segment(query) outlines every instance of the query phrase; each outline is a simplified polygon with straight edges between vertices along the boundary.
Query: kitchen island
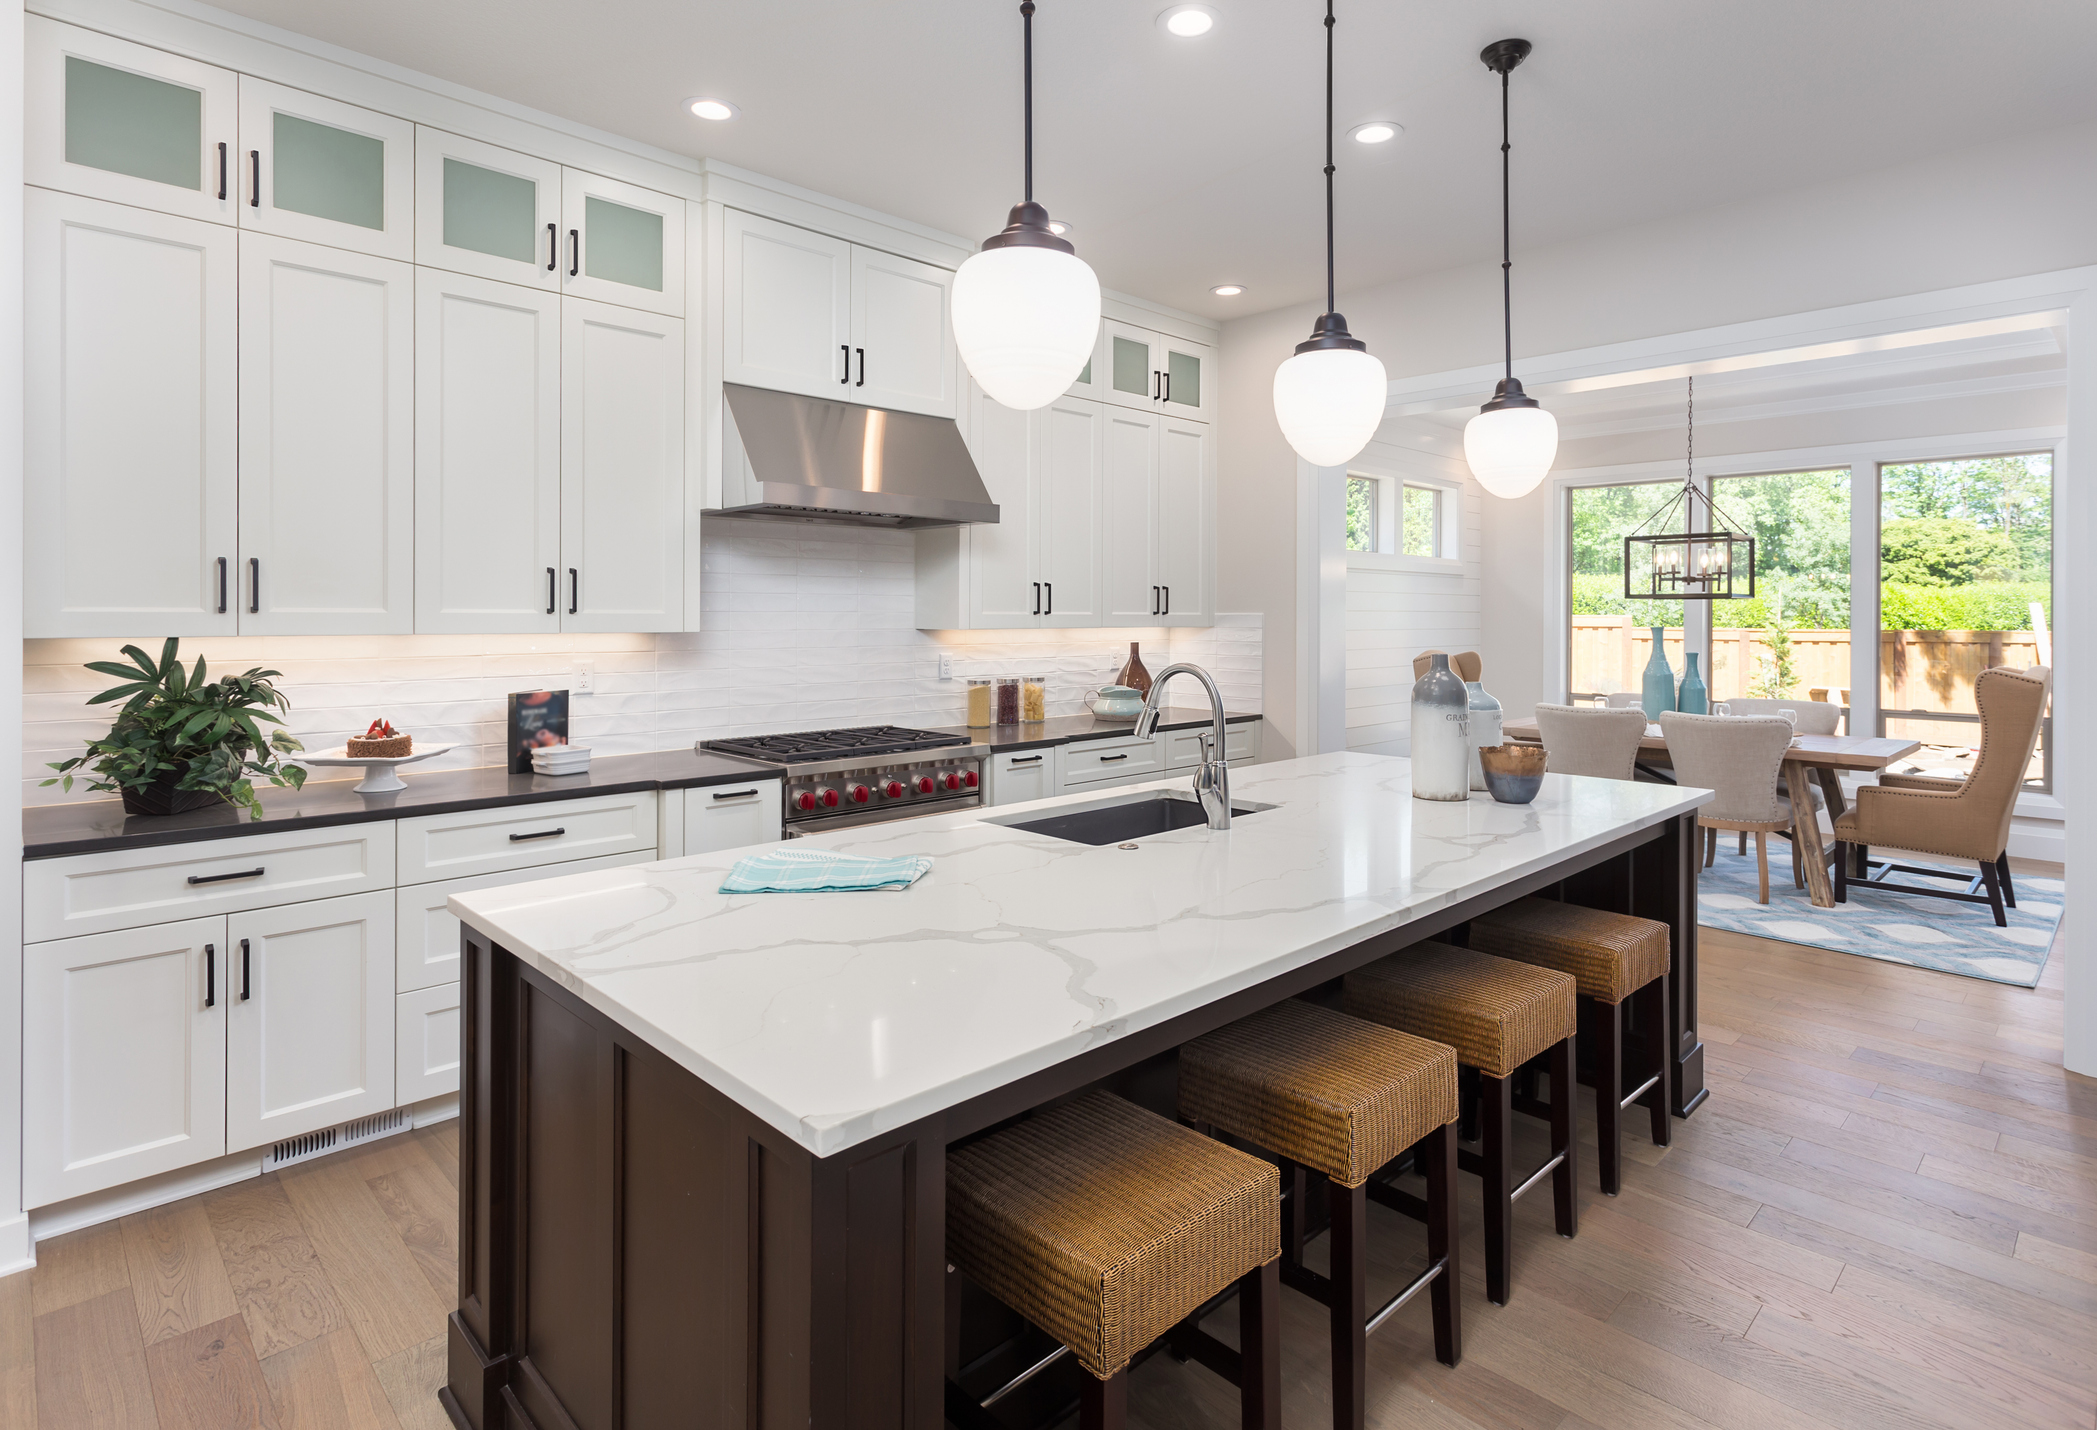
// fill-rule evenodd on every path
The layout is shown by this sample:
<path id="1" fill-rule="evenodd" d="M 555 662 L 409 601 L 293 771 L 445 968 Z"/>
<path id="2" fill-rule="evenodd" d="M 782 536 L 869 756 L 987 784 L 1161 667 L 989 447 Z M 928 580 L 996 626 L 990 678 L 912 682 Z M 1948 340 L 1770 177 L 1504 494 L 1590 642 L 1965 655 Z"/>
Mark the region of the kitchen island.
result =
<path id="1" fill-rule="evenodd" d="M 460 1426 L 938 1427 L 948 1338 L 942 1205 L 947 1144 L 1102 1080 L 1169 1113 L 1172 1051 L 1185 1041 L 1532 892 L 1656 918 L 1673 928 L 1674 1111 L 1686 1116 L 1704 1096 L 1696 1022 L 1694 810 L 1707 791 L 1549 775 L 1533 805 L 1412 800 L 1406 760 L 1336 753 L 1236 770 L 1232 829 L 1186 828 L 1121 845 L 1089 846 L 1011 827 L 1009 821 L 1101 800 L 1087 795 L 840 831 L 814 842 L 859 853 L 932 855 L 932 873 L 901 893 L 721 896 L 717 884 L 742 850 L 478 891 L 451 899 L 466 929 L 459 1309 L 451 1319 L 446 1409 Z"/>

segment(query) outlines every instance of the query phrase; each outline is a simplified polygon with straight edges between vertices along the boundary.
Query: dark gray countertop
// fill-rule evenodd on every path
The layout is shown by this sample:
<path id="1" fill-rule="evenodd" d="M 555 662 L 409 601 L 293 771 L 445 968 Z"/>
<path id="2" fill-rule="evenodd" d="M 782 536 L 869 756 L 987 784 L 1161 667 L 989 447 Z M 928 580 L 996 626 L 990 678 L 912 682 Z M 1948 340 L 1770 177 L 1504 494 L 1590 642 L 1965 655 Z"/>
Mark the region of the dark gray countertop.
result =
<path id="1" fill-rule="evenodd" d="M 1129 736 L 1133 728 L 1133 718 L 1110 719 L 1087 713 L 1079 715 L 1052 717 L 1042 722 L 998 725 L 987 727 L 931 727 L 940 733 L 965 735 L 978 744 L 987 745 L 996 753 L 1062 744 L 1077 741 Z M 1206 710 L 1169 707 L 1161 713 L 1158 730 L 1173 731 L 1210 725 L 1213 716 Z M 1232 724 L 1255 722 L 1262 718 L 1259 713 L 1226 712 L 1226 722 Z"/>
<path id="2" fill-rule="evenodd" d="M 497 767 L 431 772 L 402 771 L 406 789 L 391 794 L 359 795 L 352 790 L 359 778 L 310 782 L 301 790 L 263 786 L 259 794 L 266 818 L 254 822 L 234 806 L 222 805 L 173 816 L 128 816 L 117 798 L 24 809 L 24 858 L 32 859 L 241 836 L 293 826 L 324 826 L 653 789 L 700 787 L 779 775 L 779 768 L 724 756 L 687 750 L 594 758 L 587 774 L 556 777 L 512 773 Z"/>

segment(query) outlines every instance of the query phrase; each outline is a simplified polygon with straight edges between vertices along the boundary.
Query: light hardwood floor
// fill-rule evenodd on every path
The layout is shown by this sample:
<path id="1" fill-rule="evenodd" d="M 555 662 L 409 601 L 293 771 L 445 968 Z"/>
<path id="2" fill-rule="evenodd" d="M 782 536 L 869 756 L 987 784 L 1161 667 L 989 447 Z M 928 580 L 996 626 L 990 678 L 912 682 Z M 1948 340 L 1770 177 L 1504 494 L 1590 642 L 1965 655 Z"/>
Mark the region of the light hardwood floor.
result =
<path id="1" fill-rule="evenodd" d="M 1553 1236 L 1547 1191 L 1518 1205 L 1514 1298 L 1502 1309 L 1484 1301 L 1474 1178 L 1460 1178 L 1466 1216 L 1463 1365 L 1451 1372 L 1433 1362 L 1424 1296 L 1372 1336 L 1369 1389 L 1372 1426 L 1576 1430 L 1624 1427 L 1844 1430 L 1860 1427 L 2092 1427 L 2097 1417 L 2097 1084 L 2061 1070 L 2060 951 L 2030 991 L 1705 930 L 1702 1020 L 1711 1097 L 1662 1153 L 1629 1131 L 1624 1193 L 1605 1199 L 1596 1188 L 1588 1122 L 1578 1238 Z M 0 1426 L 13 1430 L 442 1427 L 443 1322 L 453 1284 L 456 1123 L 446 1123 L 42 1244 L 36 1271 L 0 1281 Z M 1235 1425 L 1235 1393 L 1204 1371 L 1158 1355 L 1132 1377 L 1132 1418 L 1158 1430 Z M 1284 1292 L 1285 1423 L 1329 1425 L 1323 1310 Z M 1420 1265 L 1421 1229 L 1372 1205 L 1372 1299 Z M 1525 1156 L 1541 1157 L 1542 1129 L 1524 1126 Z M 1210 1328 L 1232 1339 L 1236 1316 L 1226 1311 Z"/>

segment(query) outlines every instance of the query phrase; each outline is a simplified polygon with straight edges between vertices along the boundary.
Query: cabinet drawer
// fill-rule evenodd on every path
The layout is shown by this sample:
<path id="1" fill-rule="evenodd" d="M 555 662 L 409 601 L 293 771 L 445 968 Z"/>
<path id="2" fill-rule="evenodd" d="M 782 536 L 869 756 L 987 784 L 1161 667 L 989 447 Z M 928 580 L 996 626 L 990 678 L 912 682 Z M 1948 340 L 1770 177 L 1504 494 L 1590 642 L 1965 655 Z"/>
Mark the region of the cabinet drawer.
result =
<path id="1" fill-rule="evenodd" d="M 1203 738 L 1212 732 L 1207 726 L 1201 729 L 1172 731 L 1166 734 L 1166 767 L 1171 770 L 1190 768 L 1200 763 Z M 1226 727 L 1225 758 L 1227 763 L 1236 763 L 1253 757 L 1257 753 L 1256 724 L 1234 724 Z"/>
<path id="2" fill-rule="evenodd" d="M 1020 803 L 1049 797 L 1055 794 L 1055 747 L 1000 754 L 993 756 L 988 798 L 992 806 Z"/>
<path id="3" fill-rule="evenodd" d="M 782 837 L 783 797 L 782 780 L 773 778 L 713 787 L 685 789 L 684 855 L 690 855 L 778 840 Z"/>
<path id="4" fill-rule="evenodd" d="M 1162 767 L 1162 741 L 1154 737 L 1149 739 L 1130 738 L 1074 742 L 1063 747 L 1062 783 L 1065 787 L 1156 774 Z"/>
<path id="5" fill-rule="evenodd" d="M 393 884 L 395 831 L 393 822 L 366 823 L 32 861 L 24 865 L 24 940 L 30 942 L 390 888 Z"/>
<path id="6" fill-rule="evenodd" d="M 445 906 L 452 894 L 586 871 L 649 862 L 654 856 L 653 850 L 561 863 L 405 887 L 397 893 L 396 991 L 402 994 L 460 980 L 460 922 Z"/>
<path id="7" fill-rule="evenodd" d="M 395 1105 L 402 1106 L 459 1091 L 460 1048 L 460 987 L 454 982 L 400 994 L 396 1000 L 395 1051 Z"/>
<path id="8" fill-rule="evenodd" d="M 401 886 L 608 855 L 654 850 L 657 836 L 657 795 L 652 789 L 629 794 L 575 799 L 399 820 L 398 882 Z"/>

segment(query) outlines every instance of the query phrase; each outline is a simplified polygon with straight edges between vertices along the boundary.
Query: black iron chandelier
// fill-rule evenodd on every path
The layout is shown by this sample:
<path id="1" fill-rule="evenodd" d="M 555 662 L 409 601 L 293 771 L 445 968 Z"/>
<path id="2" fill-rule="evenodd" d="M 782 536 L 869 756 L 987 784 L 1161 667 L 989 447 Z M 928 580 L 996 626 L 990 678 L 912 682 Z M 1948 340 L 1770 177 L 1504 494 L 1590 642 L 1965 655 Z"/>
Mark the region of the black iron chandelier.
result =
<path id="1" fill-rule="evenodd" d="M 1704 600 L 1749 599 L 1755 595 L 1755 541 L 1730 529 L 1736 524 L 1717 507 L 1708 492 L 1697 489 L 1694 479 L 1694 377 L 1689 378 L 1687 466 L 1683 488 L 1623 539 L 1624 598 L 1631 600 Z M 1705 529 L 1699 530 L 1695 514 L 1701 503 Z"/>

